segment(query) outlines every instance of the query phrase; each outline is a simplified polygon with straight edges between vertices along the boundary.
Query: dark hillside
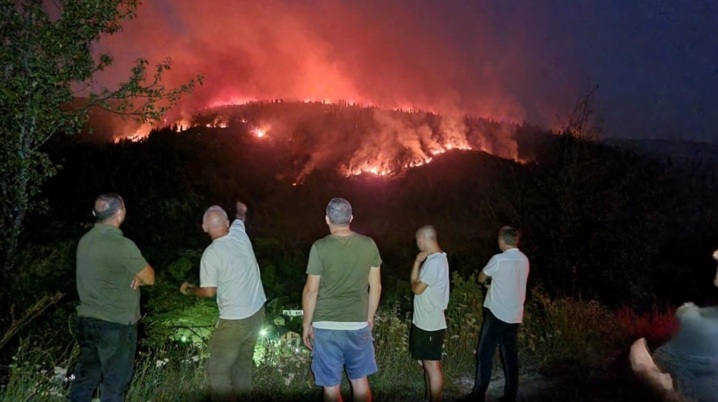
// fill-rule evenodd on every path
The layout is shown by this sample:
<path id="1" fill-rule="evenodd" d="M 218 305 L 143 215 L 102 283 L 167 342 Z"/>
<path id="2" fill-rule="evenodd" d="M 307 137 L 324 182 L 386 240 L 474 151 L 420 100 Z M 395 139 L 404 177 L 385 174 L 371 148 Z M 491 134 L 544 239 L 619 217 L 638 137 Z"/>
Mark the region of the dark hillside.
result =
<path id="1" fill-rule="evenodd" d="M 382 250 L 386 278 L 405 279 L 414 253 L 413 230 L 426 223 L 437 225 L 454 270 L 466 275 L 480 268 L 495 251 L 494 232 L 503 224 L 518 225 L 525 233 L 523 247 L 533 260 L 532 282 L 555 294 L 596 297 L 608 303 L 641 306 L 712 297 L 711 290 L 702 285 L 713 272 L 709 254 L 715 247 L 718 209 L 706 190 L 718 186 L 715 170 L 690 168 L 683 163 L 565 136 L 557 136 L 529 127 L 504 126 L 497 123 L 467 119 L 469 143 L 478 150 L 482 138 L 488 144 L 510 144 L 532 158 L 521 162 L 474 150 L 450 150 L 433 156 L 429 164 L 398 170 L 390 176 L 367 174 L 346 177 L 341 165 L 368 149 L 377 154 L 413 156 L 399 143 L 372 142 L 370 126 L 376 123 L 376 110 L 352 106 L 270 103 L 218 111 L 180 134 L 168 129 L 156 131 L 140 142 L 98 143 L 78 141 L 54 143 L 51 150 L 54 160 L 64 167 L 46 188 L 52 213 L 36 220 L 35 240 L 45 239 L 47 217 L 53 222 L 53 235 L 75 240 L 82 231 L 79 222 L 88 222 L 91 202 L 99 192 L 115 191 L 126 197 L 130 215 L 123 229 L 161 266 L 172 262 L 185 250 L 200 250 L 208 243 L 199 226 L 203 210 L 212 203 L 230 207 L 236 197 L 247 200 L 251 209 L 250 229 L 260 245 L 260 258 L 275 259 L 276 270 L 293 269 L 284 277 L 302 281 L 304 254 L 313 240 L 326 233 L 322 211 L 330 197 L 341 196 L 351 200 L 355 209 L 354 229 L 374 237 Z M 387 111 L 407 127 L 440 126 L 440 116 Z M 261 139 L 252 133 L 259 121 L 271 121 L 272 128 Z M 282 255 L 296 252 L 293 265 L 282 268 Z M 227 128 L 205 127 L 220 118 Z M 385 146 L 400 147 L 399 151 L 386 154 Z M 326 144 L 323 139 L 334 134 L 341 137 Z M 278 120 L 279 112 L 286 113 L 288 124 Z M 289 286 L 297 293 L 301 284 Z M 327 133 L 326 126 L 338 128 Z"/>

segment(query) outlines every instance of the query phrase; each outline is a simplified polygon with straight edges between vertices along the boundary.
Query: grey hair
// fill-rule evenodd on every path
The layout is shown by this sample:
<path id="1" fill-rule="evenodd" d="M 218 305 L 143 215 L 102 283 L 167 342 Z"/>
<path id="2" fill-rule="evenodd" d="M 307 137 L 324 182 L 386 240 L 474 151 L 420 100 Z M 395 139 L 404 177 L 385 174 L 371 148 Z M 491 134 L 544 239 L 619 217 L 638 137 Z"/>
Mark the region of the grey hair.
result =
<path id="1" fill-rule="evenodd" d="M 352 214 L 352 207 L 350 203 L 346 200 L 342 198 L 333 198 L 328 204 L 326 208 L 326 214 L 332 224 L 338 225 L 342 226 L 347 225 L 351 222 Z"/>
<path id="2" fill-rule="evenodd" d="M 214 213 L 220 214 L 219 215 L 219 217 L 223 218 L 228 221 L 228 216 L 225 210 L 221 207 L 217 205 L 211 205 L 205 212 L 203 216 L 203 223 L 208 224 L 207 219 Z M 213 222 L 210 224 L 214 225 L 218 222 Z"/>
<path id="3" fill-rule="evenodd" d="M 115 193 L 104 193 L 97 197 L 94 204 L 93 213 L 97 220 L 100 222 L 104 221 L 114 216 L 124 205 L 122 197 Z"/>

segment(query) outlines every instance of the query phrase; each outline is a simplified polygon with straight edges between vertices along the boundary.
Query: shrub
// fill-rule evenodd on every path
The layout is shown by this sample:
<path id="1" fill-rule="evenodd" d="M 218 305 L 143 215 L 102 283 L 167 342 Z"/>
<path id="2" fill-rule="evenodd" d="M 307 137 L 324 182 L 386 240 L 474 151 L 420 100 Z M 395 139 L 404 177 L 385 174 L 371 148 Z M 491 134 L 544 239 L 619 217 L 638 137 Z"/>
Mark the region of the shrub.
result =
<path id="1" fill-rule="evenodd" d="M 602 360 L 626 350 L 632 337 L 657 323 L 664 325 L 666 314 L 643 317 L 625 309 L 615 313 L 595 301 L 568 298 L 552 299 L 539 289 L 533 289 L 526 303 L 524 322 L 519 331 L 522 370 L 531 371 L 570 363 L 572 367 L 592 367 L 602 365 Z M 210 301 L 189 300 L 180 295 L 176 300 L 162 302 L 177 307 L 163 312 L 158 309 L 146 324 L 148 330 L 137 358 L 135 375 L 127 398 L 128 402 L 153 401 L 202 401 L 205 397 L 205 380 L 204 367 L 207 357 L 207 341 L 216 318 L 216 306 Z M 310 367 L 310 353 L 301 343 L 297 319 L 280 317 L 282 300 L 276 300 L 268 310 L 270 314 L 255 350 L 255 400 L 267 401 L 292 400 L 318 400 L 321 396 L 321 389 L 315 386 Z M 377 401 L 410 400 L 420 398 L 424 391 L 424 379 L 420 366 L 411 359 L 408 349 L 410 314 L 402 309 L 402 300 L 384 301 L 377 315 L 373 332 L 379 372 L 369 378 Z M 466 390 L 466 382 L 473 380 L 475 369 L 475 353 L 482 317 L 483 288 L 477 283 L 475 273 L 465 279 L 453 273 L 451 298 L 447 312 L 448 327 L 444 347 L 445 388 L 448 394 L 458 394 Z M 21 344 L 6 375 L 7 379 L 0 395 L 0 401 L 31 400 L 61 401 L 67 393 L 68 372 L 76 353 L 73 343 L 65 347 L 37 342 L 31 336 Z M 348 381 L 344 379 L 342 384 L 343 392 L 350 394 Z M 39 339 L 55 339 L 44 334 Z M 171 294 L 179 295 L 175 288 Z"/>

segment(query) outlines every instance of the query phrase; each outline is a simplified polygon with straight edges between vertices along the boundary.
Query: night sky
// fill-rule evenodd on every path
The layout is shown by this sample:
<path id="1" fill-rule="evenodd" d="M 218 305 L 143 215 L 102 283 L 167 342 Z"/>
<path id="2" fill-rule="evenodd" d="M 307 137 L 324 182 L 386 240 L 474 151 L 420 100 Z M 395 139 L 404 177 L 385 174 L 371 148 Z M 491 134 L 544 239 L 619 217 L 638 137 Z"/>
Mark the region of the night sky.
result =
<path id="1" fill-rule="evenodd" d="M 174 66 L 167 82 L 174 85 L 202 72 L 206 84 L 183 102 L 174 115 L 187 115 L 201 107 L 256 99 L 345 100 L 391 107 L 430 109 L 443 113 L 462 113 L 519 123 L 525 121 L 556 129 L 558 116 L 563 116 L 588 88 L 600 85 L 594 108 L 604 121 L 604 137 L 685 139 L 718 142 L 718 21 L 718 1 L 624 1 L 614 0 L 568 1 L 334 1 L 309 1 L 153 0 L 140 7 L 137 19 L 126 24 L 124 32 L 102 42 L 101 47 L 115 56 L 117 69 L 99 81 L 106 84 L 122 77 L 133 58 L 144 57 L 154 61 L 171 56 Z"/>

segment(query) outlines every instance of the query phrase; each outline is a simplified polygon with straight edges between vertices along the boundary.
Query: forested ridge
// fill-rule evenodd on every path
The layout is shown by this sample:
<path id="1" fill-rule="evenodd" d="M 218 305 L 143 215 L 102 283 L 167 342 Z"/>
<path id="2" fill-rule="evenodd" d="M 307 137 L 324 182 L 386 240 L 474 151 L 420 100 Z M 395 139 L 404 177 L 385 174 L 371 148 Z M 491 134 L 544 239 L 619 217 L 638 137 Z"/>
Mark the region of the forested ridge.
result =
<path id="1" fill-rule="evenodd" d="M 707 279 L 713 274 L 710 253 L 718 242 L 715 229 L 718 214 L 712 195 L 718 183 L 715 166 L 712 162 L 670 158 L 607 145 L 566 134 L 558 135 L 527 126 L 508 126 L 476 119 L 474 127 L 482 123 L 487 136 L 509 135 L 525 158 L 520 163 L 478 151 L 454 150 L 435 157 L 431 163 L 406 170 L 392 177 L 377 177 L 370 174 L 346 177 L 334 165 L 318 166 L 299 184 L 294 182 L 301 158 L 310 158 L 318 137 L 341 134 L 326 133 L 326 108 L 332 108 L 331 123 L 351 134 L 349 127 L 362 127 L 367 112 L 353 106 L 317 105 L 324 112 L 304 117 L 304 124 L 291 130 L 292 138 L 255 138 L 244 124 L 212 129 L 203 123 L 178 134 L 170 128 L 156 130 L 142 141 L 94 142 L 80 138 L 60 139 L 48 146 L 52 160 L 62 167 L 44 189 L 49 209 L 30 220 L 29 243 L 75 242 L 91 222 L 89 212 L 93 198 L 101 192 L 116 191 L 125 197 L 130 215 L 123 227 L 163 275 L 163 268 L 191 249 L 195 257 L 209 242 L 200 229 L 201 214 L 211 203 L 230 208 L 237 197 L 250 204 L 250 230 L 271 292 L 298 295 L 304 273 L 304 259 L 312 241 L 326 233 L 322 210 L 330 198 L 340 195 L 352 201 L 355 211 L 354 229 L 375 238 L 382 252 L 387 283 L 405 280 L 414 254 L 413 233 L 418 226 L 429 223 L 437 226 L 443 247 L 449 254 L 452 269 L 465 276 L 481 267 L 496 250 L 495 232 L 503 223 L 519 226 L 524 234 L 522 247 L 532 260 L 531 284 L 556 295 L 596 298 L 608 304 L 646 308 L 657 303 L 675 303 L 690 297 L 711 298 Z M 242 109 L 242 118 L 256 121 L 268 118 L 273 104 Z M 73 294 L 73 266 L 68 260 L 64 282 L 54 284 Z M 334 159 L 342 161 L 344 149 L 331 149 Z"/>

